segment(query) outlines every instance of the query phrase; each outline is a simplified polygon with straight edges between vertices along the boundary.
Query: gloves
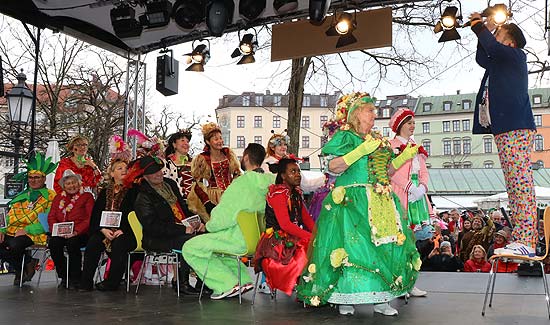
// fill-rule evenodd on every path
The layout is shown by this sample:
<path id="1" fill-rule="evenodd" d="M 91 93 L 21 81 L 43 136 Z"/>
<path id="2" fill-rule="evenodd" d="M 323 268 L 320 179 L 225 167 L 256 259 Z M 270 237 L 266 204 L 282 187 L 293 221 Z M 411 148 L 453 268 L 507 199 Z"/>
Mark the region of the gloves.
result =
<path id="1" fill-rule="evenodd" d="M 346 165 L 350 166 L 358 160 L 364 156 L 369 154 L 376 150 L 380 145 L 382 141 L 381 139 L 374 139 L 369 134 L 363 143 L 362 143 L 356 148 L 342 157 Z"/>
<path id="2" fill-rule="evenodd" d="M 405 163 L 416 155 L 418 151 L 419 146 L 413 146 L 409 143 L 403 151 L 397 157 L 393 159 L 391 163 L 393 167 L 397 170 L 398 169 Z"/>
<path id="3" fill-rule="evenodd" d="M 424 185 L 414 186 L 414 185 L 409 188 L 408 202 L 414 202 L 422 198 L 426 193 L 426 189 Z"/>

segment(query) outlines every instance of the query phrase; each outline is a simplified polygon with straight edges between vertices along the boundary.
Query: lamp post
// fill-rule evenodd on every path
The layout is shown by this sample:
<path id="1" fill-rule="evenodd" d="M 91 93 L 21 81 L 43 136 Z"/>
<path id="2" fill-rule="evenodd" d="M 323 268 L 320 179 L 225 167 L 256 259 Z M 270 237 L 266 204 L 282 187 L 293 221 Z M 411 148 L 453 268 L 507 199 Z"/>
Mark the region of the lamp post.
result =
<path id="1" fill-rule="evenodd" d="M 7 93 L 5 97 L 7 98 L 9 114 L 9 123 L 15 134 L 14 138 L 12 139 L 14 146 L 15 153 L 14 164 L 14 173 L 17 175 L 20 155 L 19 152 L 24 142 L 21 138 L 21 128 L 26 126 L 29 120 L 30 115 L 33 102 L 33 97 L 32 93 L 25 83 L 26 79 L 26 75 L 21 71 L 17 76 L 18 84 Z"/>

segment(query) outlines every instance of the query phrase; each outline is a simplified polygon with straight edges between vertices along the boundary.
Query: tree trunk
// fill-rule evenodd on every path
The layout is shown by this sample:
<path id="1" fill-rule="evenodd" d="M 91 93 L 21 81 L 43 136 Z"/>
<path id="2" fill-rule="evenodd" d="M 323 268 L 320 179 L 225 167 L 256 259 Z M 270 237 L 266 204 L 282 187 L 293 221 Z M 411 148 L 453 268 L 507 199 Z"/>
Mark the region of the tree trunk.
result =
<path id="1" fill-rule="evenodd" d="M 289 94 L 287 130 L 287 133 L 290 138 L 290 143 L 288 146 L 288 152 L 299 155 L 301 117 L 304 86 L 305 79 L 311 62 L 311 57 L 304 57 L 306 58 L 292 59 L 292 67 L 291 78 L 289 84 Z"/>

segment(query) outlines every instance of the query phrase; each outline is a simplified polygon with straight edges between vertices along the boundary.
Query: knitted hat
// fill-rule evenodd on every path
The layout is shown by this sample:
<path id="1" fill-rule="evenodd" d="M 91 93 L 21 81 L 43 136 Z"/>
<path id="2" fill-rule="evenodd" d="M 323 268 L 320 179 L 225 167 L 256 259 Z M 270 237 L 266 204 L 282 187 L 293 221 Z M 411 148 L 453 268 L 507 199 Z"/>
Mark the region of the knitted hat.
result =
<path id="1" fill-rule="evenodd" d="M 413 117 L 416 115 L 410 109 L 404 108 L 399 108 L 392 116 L 389 122 L 389 126 L 393 132 L 397 133 L 398 128 L 400 127 L 403 122 L 405 118 L 409 116 Z"/>
<path id="2" fill-rule="evenodd" d="M 502 236 L 506 241 L 508 237 L 508 234 L 502 229 L 500 230 L 499 230 L 494 234 L 497 235 Z"/>
<path id="3" fill-rule="evenodd" d="M 62 177 L 58 182 L 58 183 L 63 189 L 65 181 L 69 178 L 73 177 L 77 178 L 80 183 L 82 180 L 82 178 L 80 174 L 78 174 L 74 173 L 71 169 L 68 169 L 64 171 Z"/>
<path id="4" fill-rule="evenodd" d="M 446 247 L 444 246 L 451 247 L 451 243 L 448 241 L 443 241 L 442 243 L 441 241 L 440 248 Z"/>

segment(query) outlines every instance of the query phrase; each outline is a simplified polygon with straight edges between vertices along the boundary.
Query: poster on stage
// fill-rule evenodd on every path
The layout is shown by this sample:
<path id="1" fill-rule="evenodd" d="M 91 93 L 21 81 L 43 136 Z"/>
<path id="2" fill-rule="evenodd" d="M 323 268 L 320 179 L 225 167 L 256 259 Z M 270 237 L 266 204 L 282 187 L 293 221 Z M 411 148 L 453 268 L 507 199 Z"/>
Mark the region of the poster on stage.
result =
<path id="1" fill-rule="evenodd" d="M 105 228 L 119 228 L 120 226 L 122 216 L 122 212 L 116 211 L 102 211 L 101 219 L 100 223 L 100 227 Z"/>
<path id="2" fill-rule="evenodd" d="M 0 229 L 8 227 L 7 226 L 8 221 L 7 219 L 8 217 L 7 208 L 0 208 Z"/>
<path id="3" fill-rule="evenodd" d="M 70 221 L 72 222 L 66 222 L 54 223 L 53 225 L 52 236 L 64 236 L 71 235 L 73 232 L 74 226 L 74 222 Z"/>

